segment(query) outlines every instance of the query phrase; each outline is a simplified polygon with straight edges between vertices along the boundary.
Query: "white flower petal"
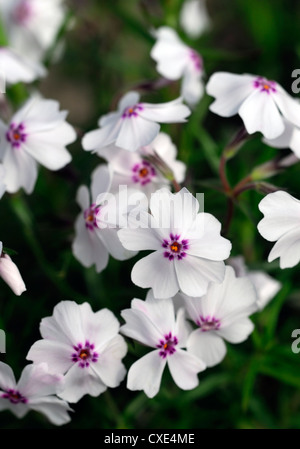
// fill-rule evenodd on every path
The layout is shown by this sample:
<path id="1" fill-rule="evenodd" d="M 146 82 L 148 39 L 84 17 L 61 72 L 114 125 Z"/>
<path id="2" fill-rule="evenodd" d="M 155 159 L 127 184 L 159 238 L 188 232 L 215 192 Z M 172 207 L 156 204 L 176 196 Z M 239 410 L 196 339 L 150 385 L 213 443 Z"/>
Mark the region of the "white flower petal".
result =
<path id="1" fill-rule="evenodd" d="M 248 133 L 251 134 L 259 131 L 268 139 L 274 139 L 284 132 L 284 125 L 282 117 L 279 112 L 279 111 L 274 102 L 272 95 L 266 92 L 262 92 L 257 90 L 244 101 L 239 110 L 239 114 L 243 120 Z"/>
<path id="2" fill-rule="evenodd" d="M 300 201 L 283 191 L 277 191 L 266 196 L 259 204 L 259 209 L 265 216 L 258 224 L 258 231 L 266 240 L 271 241 L 278 240 L 278 238 L 298 227 L 300 218 Z"/>
<path id="3" fill-rule="evenodd" d="M 47 363 L 51 373 L 59 373 L 64 374 L 71 367 L 73 363 L 71 359 L 72 353 L 74 352 L 73 347 L 62 342 L 45 339 L 35 342 L 31 347 L 26 357 L 27 360 L 31 360 L 35 363 Z"/>
<path id="4" fill-rule="evenodd" d="M 153 141 L 158 134 L 161 126 L 153 121 L 145 120 L 139 112 L 139 116 L 135 116 L 122 118 L 122 121 L 119 133 L 115 143 L 117 146 L 125 149 L 131 151 L 135 151 L 142 146 L 147 145 Z"/>
<path id="5" fill-rule="evenodd" d="M 155 350 L 146 355 L 133 364 L 128 371 L 127 388 L 133 391 L 139 390 L 143 390 L 149 398 L 153 398 L 159 391 L 160 386 L 161 382 L 162 374 L 166 364 L 166 359 L 161 358 L 159 355 L 159 350 Z"/>
<path id="6" fill-rule="evenodd" d="M 254 328 L 254 324 L 252 322 L 249 318 L 244 318 L 233 323 L 229 326 L 225 327 L 221 327 L 216 333 L 226 340 L 231 343 L 240 343 L 246 340 L 252 332 Z"/>
<path id="7" fill-rule="evenodd" d="M 184 390 L 190 390 L 196 387 L 199 383 L 197 374 L 201 371 L 206 369 L 205 363 L 194 355 L 180 349 L 177 349 L 175 353 L 169 356 L 167 360 L 169 369 L 174 381 L 178 387 Z"/>
<path id="8" fill-rule="evenodd" d="M 281 269 L 294 267 L 300 260 L 300 230 L 296 228 L 290 231 L 281 237 L 279 239 L 275 244 L 270 253 L 268 259 L 269 263 L 279 257 L 280 259 L 280 267 Z"/>
<path id="9" fill-rule="evenodd" d="M 223 360 L 225 356 L 227 351 L 226 346 L 222 338 L 213 331 L 202 332 L 200 329 L 198 329 L 191 333 L 187 343 L 187 351 L 193 354 L 203 361 L 208 367 L 212 367 L 218 364 Z"/>
<path id="10" fill-rule="evenodd" d="M 152 288 L 156 298 L 168 298 L 174 296 L 180 288 L 176 277 L 174 263 L 167 258 L 164 257 L 163 252 L 156 251 L 140 260 L 135 264 L 132 270 L 131 277 L 133 283 L 143 288 Z"/>
<path id="11" fill-rule="evenodd" d="M 140 116 L 148 120 L 157 122 L 162 123 L 176 123 L 185 122 L 187 117 L 191 114 L 190 110 L 187 106 L 182 104 L 182 99 L 178 97 L 178 99 L 165 103 L 158 104 L 140 103 L 143 108 L 139 113 Z"/>
<path id="12" fill-rule="evenodd" d="M 74 364 L 74 365 L 68 372 L 65 376 L 65 382 L 63 391 L 58 393 L 58 396 L 66 401 L 71 403 L 75 403 L 79 401 L 84 395 L 88 394 L 94 397 L 97 397 L 107 389 L 106 385 L 102 382 L 96 373 L 90 368 L 81 368 L 78 364 Z"/>
<path id="13" fill-rule="evenodd" d="M 0 361 L 0 389 L 5 391 L 9 389 L 15 389 L 16 385 L 16 382 L 14 374 L 12 370 L 9 365 L 5 364 L 5 363 Z"/>
<path id="14" fill-rule="evenodd" d="M 45 415 L 50 422 L 55 425 L 62 425 L 67 423 L 71 421 L 69 414 L 68 416 L 68 411 L 72 411 L 66 402 L 58 398 L 54 397 L 44 397 L 41 399 L 37 399 L 31 400 L 29 405 L 32 410 L 36 411 Z"/>
<path id="15" fill-rule="evenodd" d="M 217 72 L 211 76 L 206 86 L 207 93 L 217 99 L 210 105 L 209 109 L 213 112 L 223 117 L 229 117 L 237 114 L 241 106 L 245 100 L 253 91 L 253 84 L 255 77 L 251 75 L 239 75 L 223 72 Z"/>
<path id="16" fill-rule="evenodd" d="M 78 203 L 82 210 L 84 210 L 88 208 L 90 204 L 90 196 L 89 191 L 87 187 L 82 185 L 83 186 L 80 186 L 77 192 L 76 199 L 77 203 Z"/>
<path id="17" fill-rule="evenodd" d="M 225 272 L 225 266 L 223 262 L 212 261 L 192 256 L 187 256 L 181 260 L 174 260 L 175 268 L 179 286 L 181 291 L 187 295 L 194 297 L 199 297 L 206 293 L 209 282 L 222 282 Z"/>
<path id="18" fill-rule="evenodd" d="M 120 332 L 126 336 L 134 339 L 147 346 L 156 347 L 162 337 L 161 331 L 155 324 L 148 315 L 140 310 L 132 309 L 126 309 L 121 312 L 122 318 L 126 321 L 125 325 L 121 326 Z"/>
<path id="19" fill-rule="evenodd" d="M 19 296 L 25 291 L 26 291 L 26 287 L 23 280 L 18 268 L 14 262 L 13 262 L 8 254 L 3 254 L 0 258 L 0 276 L 9 286 L 15 294 Z"/>
<path id="20" fill-rule="evenodd" d="M 47 363 L 40 363 L 38 364 L 30 364 L 26 366 L 23 370 L 19 381 L 17 385 L 17 389 L 22 395 L 31 400 L 31 399 L 50 395 L 56 393 L 61 390 L 63 382 L 63 376 L 57 373 L 53 374 L 50 372 Z"/>
<path id="21" fill-rule="evenodd" d="M 6 153 L 3 160 L 3 164 L 5 171 L 5 176 L 4 181 L 6 185 L 6 189 L 8 193 L 13 193 L 17 192 L 20 188 L 24 188 L 25 192 L 29 195 L 33 191 L 37 176 L 37 165 L 34 159 L 29 155 L 21 148 L 15 149 L 10 148 Z"/>
<path id="22" fill-rule="evenodd" d="M 292 123 L 296 126 L 300 127 L 300 105 L 298 101 L 294 98 L 289 95 L 280 85 L 276 85 L 277 92 L 272 92 L 271 94 L 282 114 L 288 121 Z"/>
<path id="23" fill-rule="evenodd" d="M 92 364 L 91 367 L 97 374 L 104 384 L 112 388 L 119 386 L 126 374 L 126 370 L 124 366 L 121 362 L 121 360 L 126 354 L 127 350 L 127 346 L 123 337 L 118 335 L 110 341 L 102 351 L 100 351 L 99 358 L 97 362 Z"/>

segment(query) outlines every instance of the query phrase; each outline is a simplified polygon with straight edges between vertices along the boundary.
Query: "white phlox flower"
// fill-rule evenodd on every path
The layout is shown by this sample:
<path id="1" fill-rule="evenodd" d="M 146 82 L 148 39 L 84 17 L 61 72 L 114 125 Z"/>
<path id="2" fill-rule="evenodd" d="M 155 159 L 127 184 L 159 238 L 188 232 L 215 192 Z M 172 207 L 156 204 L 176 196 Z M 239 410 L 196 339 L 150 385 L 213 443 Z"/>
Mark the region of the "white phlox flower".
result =
<path id="1" fill-rule="evenodd" d="M 264 214 L 264 218 L 258 223 L 258 231 L 265 239 L 272 242 L 276 242 L 271 251 L 268 257 L 268 261 L 271 262 L 277 258 L 280 258 L 280 267 L 281 269 L 294 267 L 300 260 L 300 232 L 299 228 L 300 212 L 300 201 L 284 191 L 277 191 L 266 196 L 259 204 L 259 210 Z"/>
<path id="2" fill-rule="evenodd" d="M 225 271 L 224 260 L 228 258 L 231 250 L 231 243 L 220 235 L 221 224 L 212 214 L 199 212 L 199 201 L 184 187 L 180 192 L 173 194 L 166 189 L 159 190 L 151 196 L 150 205 L 151 214 L 145 212 L 141 212 L 138 220 L 130 216 L 129 227 L 122 229 L 118 232 L 119 238 L 126 249 L 135 250 L 152 250 L 153 252 L 136 263 L 133 268 L 131 276 L 133 282 L 143 288 L 152 288 L 156 298 L 164 298 L 173 297 L 179 290 L 191 296 L 201 296 L 206 292 L 209 281 L 222 282 Z"/>
<path id="3" fill-rule="evenodd" d="M 17 51 L 11 48 L 5 47 L 0 47 L 0 69 L 1 81 L 3 77 L 4 83 L 11 84 L 15 84 L 21 82 L 30 83 L 39 78 L 46 76 L 47 72 L 43 66 L 37 62 L 31 61 L 28 57 L 18 53 Z"/>
<path id="4" fill-rule="evenodd" d="M 85 395 L 98 396 L 109 387 L 113 388 L 118 386 L 125 376 L 126 371 L 121 359 L 126 355 L 127 347 L 124 339 L 119 333 L 119 322 L 111 311 L 107 309 L 102 309 L 94 313 L 88 303 L 78 304 L 72 301 L 62 301 L 54 307 L 53 316 L 41 319 L 40 330 L 43 340 L 36 341 L 28 352 L 27 359 L 36 363 L 47 362 L 50 372 L 64 374 L 64 381 L 63 388 L 58 393 L 59 397 L 69 402 L 77 402 Z"/>
<path id="5" fill-rule="evenodd" d="M 185 0 L 181 9 L 179 18 L 181 27 L 189 37 L 194 38 L 198 37 L 205 31 L 209 28 L 210 24 L 210 20 L 207 12 L 206 5 L 206 0 Z"/>
<path id="6" fill-rule="evenodd" d="M 18 418 L 22 418 L 31 410 L 41 413 L 54 425 L 62 425 L 67 423 L 71 420 L 67 412 L 72 411 L 66 401 L 60 399 L 55 395 L 61 390 L 63 383 L 63 375 L 51 374 L 46 363 L 27 365 L 24 369 L 18 382 L 16 382 L 14 374 L 12 370 L 7 364 L 0 362 L 0 411 L 9 410 Z"/>
<path id="7" fill-rule="evenodd" d="M 151 144 L 140 148 L 135 152 L 129 152 L 112 145 L 97 153 L 107 159 L 113 174 L 112 180 L 111 191 L 114 192 L 118 190 L 120 185 L 126 185 L 133 188 L 139 189 L 149 198 L 157 190 L 162 187 L 166 187 L 170 185 L 172 175 L 179 184 L 184 180 L 186 168 L 185 164 L 180 161 L 176 160 L 177 150 L 170 137 L 164 133 L 159 133 Z"/>
<path id="8" fill-rule="evenodd" d="M 12 260 L 9 255 L 3 252 L 3 245 L 0 241 L 0 276 L 7 284 L 18 297 L 25 291 L 26 291 L 26 287 L 23 280 L 19 270 L 15 263 Z"/>
<path id="9" fill-rule="evenodd" d="M 206 86 L 207 93 L 216 99 L 210 106 L 211 111 L 223 117 L 228 117 L 239 114 L 243 121 L 246 129 L 249 135 L 259 131 L 268 139 L 274 139 L 281 135 L 285 129 L 285 120 L 300 128 L 300 104 L 283 89 L 277 82 L 268 80 L 264 77 L 246 74 L 239 75 L 225 72 L 217 72 L 212 75 Z"/>
<path id="10" fill-rule="evenodd" d="M 99 123 L 99 129 L 88 132 L 83 138 L 82 143 L 84 150 L 96 152 L 102 148 L 109 145 L 114 144 L 118 147 L 131 151 L 135 151 L 141 147 L 150 144 L 158 134 L 160 129 L 159 123 L 176 123 L 185 122 L 190 113 L 189 108 L 182 104 L 182 99 L 180 98 L 167 103 L 155 104 L 140 102 L 140 96 L 137 92 L 131 91 L 124 95 L 120 101 L 118 107 L 118 111 L 110 113 L 100 118 Z"/>
<path id="11" fill-rule="evenodd" d="M 122 310 L 121 314 L 126 322 L 120 330 L 123 334 L 141 343 L 154 349 L 131 366 L 128 372 L 127 384 L 127 388 L 131 390 L 143 390 L 148 397 L 152 398 L 158 393 L 160 386 L 163 372 L 167 364 L 172 377 L 179 388 L 186 390 L 194 389 L 198 384 L 198 379 L 197 374 L 205 369 L 206 365 L 198 358 L 182 349 L 186 346 L 186 343 L 189 332 L 189 327 L 185 320 L 183 308 L 179 310 L 176 317 L 171 297 L 160 300 L 154 298 L 153 294 L 150 290 L 145 301 L 138 299 L 133 299 L 131 303 L 131 309 Z"/>
<path id="12" fill-rule="evenodd" d="M 197 103 L 203 95 L 204 89 L 202 80 L 203 72 L 203 62 L 201 56 L 193 49 L 181 41 L 176 31 L 169 27 L 162 27 L 155 31 L 156 42 L 151 51 L 151 57 L 156 61 L 157 65 L 156 70 L 164 77 L 171 80 L 177 80 L 182 78 L 181 94 L 184 100 L 189 104 L 193 105 Z"/>
<path id="13" fill-rule="evenodd" d="M 59 111 L 59 102 L 52 100 L 48 100 L 32 97 L 13 116 L 8 125 L 0 120 L 0 155 L 5 171 L 5 176 L 4 180 L 7 192 L 14 193 L 23 188 L 28 195 L 33 191 L 37 177 L 38 169 L 37 162 L 50 170 L 58 170 L 62 168 L 71 161 L 72 158 L 65 146 L 75 141 L 76 135 L 74 128 L 65 121 L 67 111 Z"/>
<path id="14" fill-rule="evenodd" d="M 53 43 L 65 16 L 64 0 L 1 0 L 0 5 L 0 11 L 4 26 L 8 35 L 9 45 L 15 49 L 20 53 L 33 60 L 39 61 L 44 57 L 45 53 Z"/>
<path id="15" fill-rule="evenodd" d="M 111 172 L 108 166 L 104 165 L 100 165 L 92 172 L 91 191 L 91 196 L 87 186 L 82 186 L 78 189 L 77 196 L 77 202 L 81 208 L 81 212 L 76 220 L 75 227 L 76 234 L 72 246 L 72 250 L 74 255 L 81 263 L 84 267 L 89 267 L 95 264 L 97 272 L 101 272 L 108 264 L 109 255 L 119 260 L 124 260 L 134 256 L 135 253 L 124 248 L 119 240 L 117 233 L 119 229 L 118 224 L 118 216 L 119 210 L 117 197 L 109 193 L 111 182 Z M 123 204 L 123 208 L 126 209 L 126 204 Z M 107 222 L 110 217 L 112 222 Z"/>
<path id="16" fill-rule="evenodd" d="M 262 271 L 256 270 L 250 270 L 246 267 L 244 259 L 242 256 L 238 256 L 227 259 L 227 264 L 233 267 L 234 270 L 237 277 L 247 277 L 253 284 L 256 290 L 257 294 L 257 304 L 258 310 L 262 310 L 276 295 L 280 291 L 282 284 L 278 281 L 270 276 L 266 273 Z"/>
<path id="17" fill-rule="evenodd" d="M 256 299 L 257 299 L 256 292 L 253 285 L 250 280 L 245 277 L 241 278 L 236 278 L 232 267 L 226 267 L 226 271 L 224 281 L 220 284 L 211 283 L 205 296 L 194 298 L 182 295 L 188 315 L 198 328 L 191 333 L 187 342 L 187 350 L 198 357 L 205 362 L 208 367 L 214 366 L 222 361 L 226 354 L 226 347 L 224 340 L 233 343 L 240 343 L 246 340 L 255 327 L 248 317 L 257 310 Z"/>

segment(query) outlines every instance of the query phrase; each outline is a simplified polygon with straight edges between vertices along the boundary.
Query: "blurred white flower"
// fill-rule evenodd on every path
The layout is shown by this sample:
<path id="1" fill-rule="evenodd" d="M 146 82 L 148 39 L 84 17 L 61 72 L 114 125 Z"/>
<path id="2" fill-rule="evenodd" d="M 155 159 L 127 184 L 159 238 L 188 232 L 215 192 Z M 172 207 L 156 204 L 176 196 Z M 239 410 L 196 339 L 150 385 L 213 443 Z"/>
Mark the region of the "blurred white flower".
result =
<path id="1" fill-rule="evenodd" d="M 173 176 L 177 183 L 181 183 L 184 179 L 186 167 L 184 163 L 176 160 L 177 150 L 170 137 L 164 133 L 160 133 L 150 145 L 140 148 L 135 152 L 129 152 L 112 145 L 103 149 L 98 152 L 99 155 L 107 159 L 113 174 L 111 188 L 111 192 L 117 191 L 120 185 L 125 185 L 139 189 L 149 198 L 151 194 L 161 187 L 170 185 L 170 180 Z"/>
<path id="2" fill-rule="evenodd" d="M 14 114 L 9 124 L 7 125 L 0 121 L 0 157 L 2 160 L 5 171 L 5 176 L 4 181 L 6 185 L 6 189 L 9 193 L 13 193 L 23 187 L 26 193 L 32 193 L 37 177 L 37 162 L 41 164 L 50 170 L 56 170 L 60 169 L 70 162 L 72 158 L 65 146 L 76 140 L 76 133 L 72 126 L 65 121 L 67 111 L 59 111 L 59 102 L 52 100 L 48 100 L 32 97 L 25 103 L 21 109 Z"/>
<path id="3" fill-rule="evenodd" d="M 110 113 L 100 118 L 99 123 L 100 129 L 89 132 L 83 137 L 82 143 L 84 150 L 96 152 L 102 148 L 114 143 L 118 147 L 131 151 L 136 151 L 141 147 L 150 144 L 158 134 L 160 129 L 159 123 L 174 123 L 185 122 L 186 117 L 190 116 L 190 111 L 188 107 L 182 104 L 182 99 L 180 98 L 170 102 L 158 104 L 152 104 L 139 102 L 141 96 L 136 92 L 129 92 L 122 97 L 119 103 L 117 112 Z"/>
<path id="4" fill-rule="evenodd" d="M 220 235 L 221 224 L 215 217 L 207 213 L 199 213 L 199 204 L 197 200 L 187 189 L 183 188 L 180 192 L 173 194 L 166 189 L 159 190 L 151 196 L 150 205 L 151 214 L 141 211 L 139 223 L 130 223 L 128 228 L 121 229 L 118 233 L 120 239 L 125 248 L 132 250 L 155 250 L 151 254 L 138 261 L 133 268 L 131 277 L 134 283 L 143 288 L 152 288 L 156 298 L 164 298 L 173 297 L 179 290 L 191 296 L 200 296 L 206 293 L 209 281 L 222 282 L 225 270 L 224 260 L 230 256 L 231 243 Z"/>
<path id="5" fill-rule="evenodd" d="M 205 31 L 209 28 L 210 24 L 210 20 L 207 11 L 206 4 L 206 0 L 185 0 L 181 9 L 180 14 L 180 24 L 182 28 L 188 36 L 195 39 L 201 35 Z"/>
<path id="6" fill-rule="evenodd" d="M 214 366 L 222 361 L 226 354 L 226 346 L 223 340 L 233 343 L 240 343 L 246 340 L 255 327 L 248 317 L 253 313 L 257 311 L 256 298 L 257 300 L 256 292 L 250 280 L 246 277 L 240 278 L 236 278 L 232 267 L 226 267 L 224 281 L 220 284 L 211 283 L 205 296 L 197 298 L 193 298 L 182 295 L 189 316 L 199 328 L 194 330 L 189 337 L 187 343 L 187 350 L 198 357 L 205 362 L 208 367 Z"/>
<path id="7" fill-rule="evenodd" d="M 115 259 L 124 260 L 134 256 L 134 252 L 125 250 L 117 235 L 118 210 L 109 214 L 108 208 L 117 208 L 117 201 L 114 201 L 115 197 L 109 194 L 111 182 L 111 173 L 109 169 L 106 165 L 100 165 L 92 172 L 91 191 L 91 199 L 89 190 L 86 186 L 82 186 L 78 189 L 77 196 L 77 201 L 82 210 L 77 219 L 75 225 L 76 235 L 72 245 L 72 250 L 74 255 L 81 263 L 84 267 L 89 267 L 95 264 L 97 273 L 101 271 L 107 266 L 110 253 Z M 114 223 L 103 223 L 104 226 L 101 225 L 102 216 L 108 216 L 116 218 L 116 226 L 111 227 L 108 225 Z M 96 201 L 100 194 L 102 197 L 101 202 Z M 123 208 L 127 209 L 125 203 Z"/>
<path id="8" fill-rule="evenodd" d="M 247 277 L 253 284 L 256 290 L 257 294 L 257 302 L 258 310 L 262 310 L 275 296 L 278 293 L 282 286 L 280 282 L 270 276 L 266 273 L 262 271 L 254 270 L 249 271 L 245 264 L 244 258 L 240 256 L 228 258 L 227 263 L 228 264 L 233 267 L 234 270 L 237 277 Z"/>
<path id="9" fill-rule="evenodd" d="M 43 58 L 46 52 L 54 42 L 54 40 L 63 22 L 65 15 L 64 0 L 1 0 L 0 5 L 0 11 L 3 23 L 8 36 L 9 45 L 28 58 L 32 60 L 39 61 Z"/>
<path id="10" fill-rule="evenodd" d="M 26 287 L 23 280 L 18 268 L 14 262 L 13 262 L 8 254 L 3 253 L 3 245 L 0 241 L 0 276 L 7 284 L 18 297 L 25 291 L 26 291 Z"/>
<path id="11" fill-rule="evenodd" d="M 94 313 L 87 302 L 80 305 L 72 301 L 62 301 L 54 307 L 53 316 L 41 319 L 40 330 L 43 340 L 36 341 L 28 352 L 27 359 L 36 363 L 47 362 L 51 373 L 65 374 L 63 388 L 57 393 L 61 398 L 69 402 L 77 402 L 86 394 L 97 397 L 109 387 L 113 388 L 118 386 L 125 376 L 126 371 L 121 359 L 126 355 L 127 346 L 123 337 L 119 335 L 119 323 L 112 312 L 107 309 L 102 309 Z"/>
<path id="12" fill-rule="evenodd" d="M 300 127 L 300 104 L 285 91 L 277 82 L 268 80 L 264 77 L 245 74 L 241 75 L 223 72 L 217 72 L 212 75 L 207 84 L 206 88 L 208 94 L 216 98 L 210 106 L 211 111 L 223 117 L 228 117 L 239 114 L 243 121 L 246 129 L 249 134 L 259 131 L 268 139 L 274 139 L 281 135 L 285 129 L 285 119 L 296 126 Z"/>
<path id="13" fill-rule="evenodd" d="M 15 84 L 19 82 L 31 83 L 38 78 L 44 77 L 47 73 L 46 69 L 40 64 L 32 61 L 25 56 L 10 48 L 6 47 L 0 47 L 0 72 L 1 78 L 3 77 L 4 84 Z"/>
<path id="14" fill-rule="evenodd" d="M 203 62 L 201 56 L 193 49 L 182 42 L 175 30 L 168 27 L 162 27 L 155 31 L 156 42 L 151 51 L 151 56 L 157 63 L 156 70 L 164 77 L 171 80 L 177 80 L 182 78 L 181 95 L 186 102 L 191 105 L 195 105 L 203 95 L 204 89 L 202 80 L 203 72 Z"/>
<path id="15" fill-rule="evenodd" d="M 264 214 L 264 218 L 258 223 L 258 230 L 265 239 L 272 242 L 276 242 L 268 257 L 268 261 L 270 262 L 280 257 L 280 268 L 290 268 L 295 266 L 300 260 L 300 231 L 299 227 L 300 217 L 300 201 L 284 191 L 277 191 L 266 196 L 259 204 L 260 211 Z"/>
<path id="16" fill-rule="evenodd" d="M 145 301 L 137 299 L 133 299 L 131 303 L 131 309 L 122 310 L 121 315 L 127 323 L 121 327 L 120 332 L 129 337 L 140 342 L 142 344 L 155 349 L 133 364 L 128 371 L 127 388 L 131 390 L 143 390 L 148 397 L 152 398 L 158 393 L 164 368 L 167 364 L 172 377 L 177 386 L 184 390 L 189 390 L 195 388 L 199 383 L 197 373 L 204 370 L 206 366 L 202 361 L 182 349 L 186 344 L 190 329 L 184 318 L 184 309 L 179 310 L 176 318 L 172 301 L 170 298 L 158 300 L 154 298 L 152 292 L 149 292 Z"/>
<path id="17" fill-rule="evenodd" d="M 26 365 L 22 373 L 19 382 L 16 382 L 13 371 L 7 364 L 0 362 L 0 411 L 9 410 L 19 418 L 22 418 L 31 410 L 41 413 L 54 425 L 62 425 L 71 421 L 67 411 L 72 411 L 69 406 L 64 400 L 60 399 L 55 396 L 62 388 L 63 376 L 55 374 L 51 374 L 46 363 Z"/>

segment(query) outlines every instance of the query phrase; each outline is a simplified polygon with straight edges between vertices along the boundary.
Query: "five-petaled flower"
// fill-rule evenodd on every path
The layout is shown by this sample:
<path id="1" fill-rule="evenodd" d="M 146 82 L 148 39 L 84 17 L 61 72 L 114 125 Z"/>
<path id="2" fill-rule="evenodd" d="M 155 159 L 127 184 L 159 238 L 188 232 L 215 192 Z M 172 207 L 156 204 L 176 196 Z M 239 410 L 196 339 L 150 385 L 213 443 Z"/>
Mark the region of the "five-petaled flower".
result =
<path id="1" fill-rule="evenodd" d="M 95 264 L 97 273 L 101 271 L 108 265 L 109 254 L 119 260 L 124 260 L 136 255 L 131 251 L 127 251 L 120 242 L 117 234 L 118 228 L 109 226 L 109 224 L 103 223 L 103 227 L 101 226 L 102 222 L 102 217 L 106 216 L 107 209 L 111 206 L 108 198 L 115 200 L 109 192 L 111 181 L 111 173 L 109 169 L 106 165 L 100 165 L 92 172 L 91 193 L 91 200 L 89 191 L 86 186 L 82 186 L 78 189 L 77 196 L 77 201 L 82 210 L 77 219 L 75 225 L 76 234 L 72 246 L 72 250 L 74 255 L 85 267 L 89 267 Z M 97 202 L 98 197 L 102 197 L 101 204 Z M 115 207 L 116 202 L 112 202 L 111 207 Z M 103 207 L 102 203 L 106 204 Z"/>
<path id="2" fill-rule="evenodd" d="M 300 127 L 300 104 L 285 91 L 277 82 L 269 80 L 263 77 L 245 74 L 240 75 L 223 72 L 217 72 L 212 75 L 207 84 L 206 88 L 209 95 L 215 97 L 215 101 L 210 106 L 210 110 L 215 113 L 223 117 L 228 117 L 239 114 L 243 121 L 246 129 L 249 134 L 259 131 L 268 139 L 274 139 L 281 135 L 285 129 L 285 119 L 296 126 Z"/>
<path id="3" fill-rule="evenodd" d="M 68 423 L 70 419 L 67 411 L 72 411 L 66 401 L 60 399 L 56 396 L 63 387 L 63 375 L 51 374 L 46 363 L 26 365 L 22 373 L 19 382 L 16 382 L 13 371 L 7 364 L 0 362 L 0 411 L 5 410 L 9 410 L 19 418 L 23 418 L 30 410 L 36 411 L 45 415 L 52 424 L 61 425 Z"/>
<path id="4" fill-rule="evenodd" d="M 167 364 L 171 374 L 178 387 L 184 390 L 189 390 L 195 388 L 198 384 L 198 379 L 197 374 L 205 369 L 206 365 L 198 358 L 182 349 L 186 346 L 186 342 L 190 329 L 184 317 L 184 310 L 180 309 L 175 317 L 173 302 L 171 298 L 159 299 L 154 298 L 153 294 L 150 290 L 145 301 L 138 299 L 133 299 L 131 303 L 131 309 L 122 310 L 121 314 L 126 322 L 120 330 L 123 334 L 138 341 L 144 345 L 152 347 L 154 350 L 149 353 L 133 364 L 128 371 L 127 388 L 131 390 L 143 390 L 148 397 L 152 398 L 158 393 L 164 368 Z"/>
<path id="5" fill-rule="evenodd" d="M 0 158 L 2 159 L 5 172 L 4 182 L 6 183 L 6 190 L 10 193 L 14 193 L 23 187 L 27 194 L 32 193 L 37 177 L 37 162 L 43 165 L 50 170 L 59 170 L 71 161 L 71 155 L 64 146 L 76 140 L 76 133 L 72 126 L 65 121 L 67 111 L 59 111 L 59 103 L 53 100 L 48 100 L 32 97 L 23 106 L 20 110 L 15 113 L 8 125 L 6 125 L 0 120 Z"/>
<path id="6" fill-rule="evenodd" d="M 184 100 L 189 104 L 194 105 L 199 101 L 203 94 L 204 89 L 202 81 L 203 71 L 203 62 L 201 56 L 193 49 L 181 41 L 174 29 L 167 27 L 162 27 L 155 31 L 155 36 L 157 40 L 151 51 L 151 57 L 157 62 L 157 71 L 166 78 L 172 80 L 177 80 L 182 78 L 181 94 Z"/>
<path id="7" fill-rule="evenodd" d="M 140 97 L 137 92 L 131 91 L 124 95 L 120 101 L 117 112 L 110 113 L 100 118 L 99 123 L 100 129 L 88 132 L 83 138 L 82 142 L 83 148 L 87 151 L 95 151 L 112 144 L 130 151 L 136 151 L 141 147 L 150 144 L 158 134 L 160 129 L 159 123 L 174 123 L 185 122 L 190 113 L 189 108 L 181 103 L 183 99 L 179 98 L 170 102 L 158 104 L 152 104 L 140 102 Z"/>
<path id="8" fill-rule="evenodd" d="M 122 229 L 118 232 L 119 237 L 125 248 L 133 250 L 154 250 L 154 252 L 137 262 L 132 271 L 132 281 L 137 285 L 144 288 L 152 288 L 156 298 L 164 298 L 173 297 L 179 290 L 191 296 L 200 296 L 206 293 L 209 281 L 222 282 L 225 271 L 224 260 L 228 258 L 231 250 L 231 243 L 220 235 L 221 223 L 212 215 L 204 212 L 198 213 L 199 205 L 197 199 L 184 187 L 180 192 L 173 194 L 166 189 L 159 190 L 151 196 L 150 205 L 151 214 L 141 211 L 138 222 L 129 221 L 129 227 Z"/>
<path id="9" fill-rule="evenodd" d="M 107 309 L 102 309 L 94 313 L 88 303 L 78 304 L 72 301 L 62 301 L 55 306 L 53 316 L 42 319 L 40 329 L 43 340 L 36 341 L 28 352 L 27 359 L 36 363 L 47 362 L 50 372 L 64 374 L 64 385 L 62 390 L 57 394 L 63 399 L 69 402 L 78 402 L 84 394 L 89 394 L 97 397 L 109 387 L 117 387 L 125 376 L 126 371 L 121 359 L 126 355 L 127 346 L 123 337 L 119 335 L 119 323 L 111 311 Z"/>
<path id="10" fill-rule="evenodd" d="M 198 357 L 205 362 L 208 367 L 214 366 L 222 361 L 226 353 L 226 347 L 223 339 L 231 343 L 240 343 L 246 340 L 255 327 L 248 317 L 253 313 L 257 311 L 257 306 L 256 302 L 257 298 L 255 289 L 250 280 L 245 277 L 241 278 L 236 278 L 232 267 L 226 267 L 226 271 L 224 281 L 220 284 L 211 283 L 205 296 L 197 298 L 193 298 L 182 295 L 185 306 L 189 316 L 199 328 L 190 333 L 187 343 L 187 350 Z"/>

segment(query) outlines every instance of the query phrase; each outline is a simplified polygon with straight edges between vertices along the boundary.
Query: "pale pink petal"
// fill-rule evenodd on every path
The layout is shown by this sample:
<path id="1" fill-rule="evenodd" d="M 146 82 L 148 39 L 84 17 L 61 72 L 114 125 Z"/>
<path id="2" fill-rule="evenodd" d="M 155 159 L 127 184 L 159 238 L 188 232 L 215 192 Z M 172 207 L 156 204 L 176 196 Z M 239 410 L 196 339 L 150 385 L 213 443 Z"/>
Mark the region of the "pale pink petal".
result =
<path id="1" fill-rule="evenodd" d="M 0 257 L 0 276 L 9 286 L 15 294 L 19 296 L 25 291 L 26 291 L 26 287 L 23 280 L 19 270 L 15 263 L 13 262 L 8 254 L 3 254 Z"/>
<path id="2" fill-rule="evenodd" d="M 281 86 L 277 85 L 276 88 L 277 92 L 271 92 L 272 96 L 283 116 L 290 122 L 294 124 L 295 126 L 300 127 L 300 105 L 297 99 L 290 96 Z"/>
<path id="3" fill-rule="evenodd" d="M 12 370 L 9 365 L 5 364 L 5 363 L 0 361 L 0 389 L 5 391 L 9 389 L 15 389 L 16 385 L 16 382 L 14 374 Z"/>
<path id="4" fill-rule="evenodd" d="M 147 295 L 146 301 L 144 301 L 137 299 L 132 300 L 131 305 L 132 309 L 138 310 L 146 315 L 159 331 L 160 335 L 160 338 L 174 329 L 175 324 L 175 320 L 174 307 L 171 298 L 161 299 L 156 299 L 153 295 L 153 290 L 151 293 Z M 156 344 L 158 344 L 160 340 L 156 340 Z"/>
<path id="5" fill-rule="evenodd" d="M 83 210 L 87 209 L 90 205 L 90 194 L 88 188 L 85 186 L 80 186 L 77 192 L 76 199 L 77 202 L 81 208 Z"/>
<path id="6" fill-rule="evenodd" d="M 160 341 L 163 336 L 160 331 L 150 317 L 140 310 L 132 309 L 126 309 L 121 312 L 122 318 L 126 321 L 125 325 L 121 326 L 120 332 L 126 336 L 136 340 L 143 344 L 147 346 L 156 347 Z"/>
<path id="7" fill-rule="evenodd" d="M 26 398 L 30 399 L 54 394 L 58 392 L 62 389 L 63 381 L 63 376 L 57 373 L 53 374 L 50 372 L 47 363 L 40 363 L 38 364 L 30 364 L 26 366 L 23 370 L 19 381 L 17 385 L 17 390 L 19 390 Z"/>
<path id="8" fill-rule="evenodd" d="M 186 119 L 191 113 L 190 109 L 185 105 L 182 104 L 182 98 L 177 99 L 166 103 L 158 104 L 140 103 L 143 108 L 139 113 L 140 116 L 148 120 L 157 122 L 162 123 L 174 123 L 186 122 Z"/>

